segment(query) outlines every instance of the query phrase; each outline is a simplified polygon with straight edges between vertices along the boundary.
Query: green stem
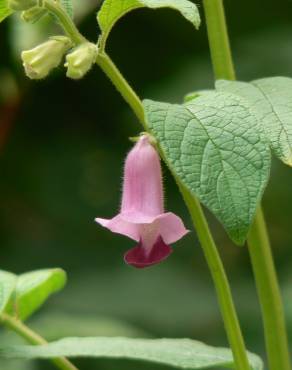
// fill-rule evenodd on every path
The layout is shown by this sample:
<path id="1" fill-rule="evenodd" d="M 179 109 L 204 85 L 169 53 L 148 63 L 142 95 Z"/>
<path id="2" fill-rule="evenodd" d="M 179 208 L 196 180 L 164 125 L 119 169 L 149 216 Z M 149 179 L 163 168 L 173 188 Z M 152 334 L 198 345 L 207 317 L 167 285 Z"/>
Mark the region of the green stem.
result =
<path id="1" fill-rule="evenodd" d="M 269 360 L 270 370 L 290 370 L 290 360 L 283 306 L 271 249 L 263 213 L 261 208 L 259 208 L 249 234 L 248 243 L 250 256 L 256 281 L 259 298 L 263 314 L 263 318 L 265 333 L 266 346 Z"/>
<path id="2" fill-rule="evenodd" d="M 60 3 L 54 0 L 44 0 L 43 7 L 45 8 L 56 16 L 59 20 L 65 32 L 75 45 L 78 45 L 86 41 L 86 40 L 80 33 L 75 25 L 73 21 L 64 9 L 60 4 Z"/>
<path id="3" fill-rule="evenodd" d="M 144 121 L 144 110 L 141 101 L 135 92 L 128 83 L 106 53 L 104 52 L 98 54 L 97 60 L 96 62 L 111 81 L 116 88 L 120 93 L 124 99 L 129 105 L 142 125 L 146 129 Z"/>
<path id="4" fill-rule="evenodd" d="M 216 79 L 222 79 L 235 80 L 235 73 L 231 51 L 226 22 L 224 8 L 222 0 L 203 0 L 204 7 L 206 19 L 208 36 L 212 61 L 214 72 Z"/>
<path id="5" fill-rule="evenodd" d="M 236 370 L 250 370 L 243 339 L 241 333 L 238 320 L 232 299 L 231 291 L 229 285 L 222 263 L 215 244 L 210 232 L 208 224 L 198 201 L 193 194 L 190 193 L 177 177 L 173 174 L 179 187 L 190 213 L 201 244 L 214 282 L 223 319 L 228 338 L 233 352 Z M 110 59 L 106 54 L 101 54 L 97 59 L 97 63 L 109 78 L 135 113 L 146 131 L 148 131 L 147 123 L 145 123 L 143 106 L 140 100 L 124 78 Z"/>
<path id="6" fill-rule="evenodd" d="M 270 370 L 290 370 L 291 368 L 284 314 L 281 296 L 267 231 L 262 210 L 259 206 L 248 239 L 249 251 L 251 259 L 264 321 L 265 337 L 267 351 L 269 360 Z M 235 74 L 225 18 L 224 9 L 222 0 L 203 0 L 206 17 L 211 54 L 215 78 L 218 79 L 222 78 L 231 80 L 235 80 Z"/>
<path id="7" fill-rule="evenodd" d="M 1 314 L 0 321 L 8 328 L 16 333 L 23 338 L 28 342 L 33 345 L 45 345 L 48 343 L 42 337 L 33 331 L 25 325 L 22 322 L 11 316 L 6 314 Z M 58 369 L 63 370 L 78 370 L 73 364 L 64 357 L 59 357 L 61 358 L 57 358 L 50 360 Z"/>

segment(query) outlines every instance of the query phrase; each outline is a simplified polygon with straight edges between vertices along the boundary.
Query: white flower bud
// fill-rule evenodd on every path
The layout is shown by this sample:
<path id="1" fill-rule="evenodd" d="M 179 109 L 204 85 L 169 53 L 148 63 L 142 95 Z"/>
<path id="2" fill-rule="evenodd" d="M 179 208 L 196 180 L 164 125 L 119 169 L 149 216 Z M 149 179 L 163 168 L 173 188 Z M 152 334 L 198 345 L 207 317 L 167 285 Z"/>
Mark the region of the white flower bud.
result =
<path id="1" fill-rule="evenodd" d="M 91 68 L 94 63 L 95 63 L 98 51 L 97 46 L 92 43 L 86 42 L 76 47 L 71 53 L 66 56 L 66 62 L 65 67 L 67 67 L 67 77 L 74 79 L 79 79 L 83 77 Z"/>
<path id="2" fill-rule="evenodd" d="M 43 43 L 31 50 L 22 52 L 21 56 L 25 70 L 27 76 L 32 79 L 43 79 L 49 74 L 52 69 L 57 67 L 61 63 L 62 59 L 65 54 L 72 46 L 72 42 L 68 37 L 62 36 L 56 36 L 50 38 L 47 42 Z"/>

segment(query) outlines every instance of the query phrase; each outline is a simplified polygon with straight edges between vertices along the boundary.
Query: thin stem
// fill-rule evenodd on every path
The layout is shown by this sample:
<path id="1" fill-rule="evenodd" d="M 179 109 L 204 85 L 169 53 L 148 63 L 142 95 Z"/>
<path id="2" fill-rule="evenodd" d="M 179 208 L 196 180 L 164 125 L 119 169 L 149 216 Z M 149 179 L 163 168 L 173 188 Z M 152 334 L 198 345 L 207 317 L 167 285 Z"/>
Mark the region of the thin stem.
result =
<path id="1" fill-rule="evenodd" d="M 144 120 L 144 112 L 143 107 L 141 101 L 135 92 L 128 83 L 122 75 L 118 69 L 105 52 L 98 54 L 97 60 L 96 62 L 111 81 L 116 88 L 120 93 L 124 99 L 129 105 L 135 114 L 139 121 L 143 126 L 146 130 L 146 126 Z"/>
<path id="2" fill-rule="evenodd" d="M 266 336 L 266 344 L 270 368 L 270 370 L 290 370 L 290 360 L 283 306 L 278 282 L 271 249 L 263 213 L 262 209 L 259 208 L 254 222 L 251 228 L 248 239 L 249 251 L 254 272 L 257 285 L 257 289 L 263 314 L 263 319 Z"/>
<path id="3" fill-rule="evenodd" d="M 249 251 L 251 259 L 264 321 L 265 337 L 267 351 L 269 360 L 270 370 L 290 370 L 291 368 L 286 328 L 282 302 L 280 291 L 270 245 L 267 229 L 265 224 L 264 217 L 261 207 L 258 208 L 248 239 Z M 203 0 L 206 17 L 210 47 L 215 78 L 218 79 L 222 78 L 231 80 L 235 80 L 235 74 L 225 18 L 224 9 L 222 0 Z"/>
<path id="4" fill-rule="evenodd" d="M 8 328 L 16 333 L 23 338 L 28 342 L 33 345 L 44 345 L 48 344 L 45 339 L 38 334 L 33 331 L 20 321 L 13 317 L 9 315 L 5 314 L 1 314 L 0 321 Z M 58 369 L 63 370 L 79 370 L 71 362 L 64 357 L 57 358 L 50 360 Z"/>
<path id="5" fill-rule="evenodd" d="M 59 20 L 64 30 L 68 36 L 72 40 L 75 45 L 78 45 L 86 41 L 86 40 L 80 33 L 75 25 L 73 21 L 64 9 L 60 4 L 60 3 L 54 0 L 44 0 L 43 7 L 45 8 L 56 16 Z"/>
<path id="6" fill-rule="evenodd" d="M 177 176 L 173 174 L 182 194 L 191 216 L 201 244 L 214 282 L 223 319 L 229 341 L 233 352 L 235 364 L 237 370 L 250 370 L 243 339 L 241 333 L 239 323 L 232 299 L 231 291 L 229 285 L 222 263 L 215 244 L 210 232 L 206 219 L 198 201 L 193 194 L 190 193 Z M 140 100 L 127 82 L 107 55 L 104 54 L 98 58 L 97 63 L 102 69 L 136 114 L 138 119 L 142 124 L 145 130 L 148 131 L 147 123 L 145 123 L 143 106 Z"/>

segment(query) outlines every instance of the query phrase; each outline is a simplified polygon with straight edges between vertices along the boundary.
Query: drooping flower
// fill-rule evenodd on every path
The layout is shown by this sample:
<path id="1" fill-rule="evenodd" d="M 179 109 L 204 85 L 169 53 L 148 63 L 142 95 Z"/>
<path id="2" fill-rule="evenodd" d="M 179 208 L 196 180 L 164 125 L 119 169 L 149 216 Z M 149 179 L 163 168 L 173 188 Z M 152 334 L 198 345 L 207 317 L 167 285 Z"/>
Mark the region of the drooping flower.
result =
<path id="1" fill-rule="evenodd" d="M 126 263 L 138 268 L 143 268 L 158 263 L 168 257 L 172 250 L 169 245 L 182 238 L 188 231 L 179 217 L 170 212 L 164 213 L 164 207 L 163 190 L 161 169 L 159 156 L 155 149 L 150 142 L 149 135 L 142 135 L 128 155 L 125 162 L 122 201 L 120 213 L 110 220 L 96 217 L 95 221 L 113 232 L 122 234 L 138 242 L 138 245 L 127 252 L 124 257 Z"/>

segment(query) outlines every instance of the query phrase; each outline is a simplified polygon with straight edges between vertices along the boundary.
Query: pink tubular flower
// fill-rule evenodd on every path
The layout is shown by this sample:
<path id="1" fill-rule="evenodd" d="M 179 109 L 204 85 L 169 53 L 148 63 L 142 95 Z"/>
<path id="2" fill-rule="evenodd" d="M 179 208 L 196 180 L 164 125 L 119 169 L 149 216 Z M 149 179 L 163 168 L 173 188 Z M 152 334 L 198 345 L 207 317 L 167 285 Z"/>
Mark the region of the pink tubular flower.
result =
<path id="1" fill-rule="evenodd" d="M 121 210 L 119 214 L 110 220 L 100 218 L 96 218 L 95 221 L 113 232 L 122 234 L 138 242 L 137 246 L 131 249 L 126 253 L 124 258 L 126 263 L 138 268 L 143 268 L 158 263 L 167 258 L 172 251 L 168 244 L 173 243 L 182 238 L 188 231 L 179 217 L 172 213 L 165 213 L 164 208 L 162 178 L 159 155 L 151 144 L 147 135 L 143 135 L 128 154 L 125 164 L 123 189 Z"/>

